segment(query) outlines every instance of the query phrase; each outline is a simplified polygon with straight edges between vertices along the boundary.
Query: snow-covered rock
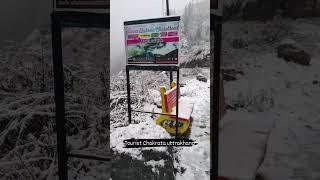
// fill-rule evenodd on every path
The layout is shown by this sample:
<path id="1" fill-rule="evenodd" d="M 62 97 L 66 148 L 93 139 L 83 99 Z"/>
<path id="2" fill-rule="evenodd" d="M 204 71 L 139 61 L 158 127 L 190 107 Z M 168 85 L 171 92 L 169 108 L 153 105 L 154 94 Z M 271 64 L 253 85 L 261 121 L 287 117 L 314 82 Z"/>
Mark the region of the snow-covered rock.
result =
<path id="1" fill-rule="evenodd" d="M 207 78 L 205 77 L 201 74 L 200 74 L 196 76 L 197 80 L 204 82 L 207 82 Z"/>
<path id="2" fill-rule="evenodd" d="M 293 43 L 283 43 L 277 47 L 277 51 L 278 57 L 282 58 L 287 61 L 291 61 L 298 64 L 303 65 L 309 65 L 311 60 L 311 56 L 305 51 Z"/>

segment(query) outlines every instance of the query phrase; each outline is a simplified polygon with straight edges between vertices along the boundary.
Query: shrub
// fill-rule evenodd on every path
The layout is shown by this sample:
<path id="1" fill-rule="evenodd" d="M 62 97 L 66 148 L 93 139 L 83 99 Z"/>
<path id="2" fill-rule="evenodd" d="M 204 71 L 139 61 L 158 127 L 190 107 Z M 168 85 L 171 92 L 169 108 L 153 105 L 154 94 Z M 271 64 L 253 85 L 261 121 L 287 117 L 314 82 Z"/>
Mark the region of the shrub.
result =
<path id="1" fill-rule="evenodd" d="M 263 112 L 272 108 L 273 106 L 274 108 L 274 95 L 273 90 L 266 90 L 262 89 L 253 94 L 254 93 L 242 94 L 243 93 L 238 94 L 238 99 L 235 101 L 234 101 L 237 107 L 239 107 L 247 109 L 250 111 L 254 111 Z"/>

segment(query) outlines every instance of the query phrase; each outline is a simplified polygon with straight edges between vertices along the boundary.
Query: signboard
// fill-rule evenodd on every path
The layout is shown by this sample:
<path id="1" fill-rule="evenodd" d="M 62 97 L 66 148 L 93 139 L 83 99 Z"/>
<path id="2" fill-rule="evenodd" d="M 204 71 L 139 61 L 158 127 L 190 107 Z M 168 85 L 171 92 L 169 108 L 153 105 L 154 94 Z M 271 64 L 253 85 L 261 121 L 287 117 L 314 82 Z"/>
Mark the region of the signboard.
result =
<path id="1" fill-rule="evenodd" d="M 211 3 L 211 9 L 218 9 L 218 1 L 220 0 L 212 0 Z"/>
<path id="2" fill-rule="evenodd" d="M 85 9 L 106 9 L 110 7 L 110 0 L 55 0 L 57 9 L 58 8 L 65 8 L 80 9 L 78 8 Z"/>
<path id="3" fill-rule="evenodd" d="M 133 21 L 124 22 L 125 41 L 126 47 L 127 63 L 130 64 L 178 64 L 179 36 L 179 27 L 180 17 L 178 16 L 164 18 L 152 19 Z"/>

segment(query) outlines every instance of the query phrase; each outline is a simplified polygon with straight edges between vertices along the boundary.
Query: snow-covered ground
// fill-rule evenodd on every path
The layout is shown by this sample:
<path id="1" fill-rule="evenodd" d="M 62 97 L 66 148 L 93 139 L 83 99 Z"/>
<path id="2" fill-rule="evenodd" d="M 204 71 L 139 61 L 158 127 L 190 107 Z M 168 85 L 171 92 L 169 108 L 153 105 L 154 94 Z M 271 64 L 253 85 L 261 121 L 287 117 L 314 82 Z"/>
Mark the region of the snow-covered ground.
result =
<path id="1" fill-rule="evenodd" d="M 210 76 L 208 68 L 197 68 L 196 70 L 188 69 L 182 69 L 181 71 L 182 77 L 179 77 L 184 85 L 180 90 L 182 97 L 195 101 L 194 107 L 192 115 L 193 119 L 189 138 L 197 142 L 198 144 L 191 147 L 174 147 L 173 150 L 174 168 L 178 170 L 177 174 L 175 176 L 176 179 L 209 179 L 210 163 L 210 83 L 209 78 Z M 110 137 L 112 150 L 118 153 L 124 153 L 131 156 L 132 158 L 144 161 L 143 154 L 145 150 L 152 150 L 158 152 L 164 152 L 169 153 L 168 148 L 166 147 L 141 148 L 127 149 L 123 148 L 123 139 L 137 138 L 135 139 L 143 138 L 147 139 L 172 138 L 162 127 L 156 125 L 155 121 L 157 117 L 151 117 L 151 115 L 138 114 L 134 115 L 134 119 L 138 119 L 135 124 L 125 125 L 115 125 L 122 122 L 112 120 L 114 118 L 118 118 L 111 113 L 111 119 L 114 123 L 111 126 L 111 133 Z M 146 95 L 142 95 L 139 98 L 146 96 L 151 99 L 140 106 L 146 111 L 160 112 L 159 108 L 155 105 L 160 102 L 160 94 L 159 90 L 153 89 L 149 89 Z M 145 165 L 152 166 L 154 172 L 157 172 L 157 167 L 163 167 L 163 160 L 157 161 L 150 160 L 153 162 L 145 162 Z M 198 81 L 195 76 L 199 74 L 204 76 L 209 80 L 206 82 Z M 159 73 L 160 79 L 168 76 L 165 73 Z M 139 79 L 145 79 L 146 73 L 141 73 Z M 147 79 L 143 83 L 148 84 L 150 83 Z M 161 84 L 155 83 L 160 89 Z M 121 109 L 119 105 L 117 108 Z"/>
<path id="2" fill-rule="evenodd" d="M 184 148 L 186 147 L 176 147 L 177 151 L 175 154 L 177 161 L 175 161 L 175 167 L 185 169 L 184 173 L 180 172 L 176 175 L 176 180 L 191 179 L 204 179 L 202 180 L 210 179 L 210 81 L 205 82 L 201 82 L 193 78 L 186 81 L 186 86 L 181 88 L 181 94 L 188 96 L 195 99 L 196 101 L 192 115 L 193 116 L 192 129 L 191 127 L 190 139 L 194 140 L 199 143 L 195 146 Z M 202 74 L 209 79 L 209 70 L 205 69 Z"/>
<path id="3" fill-rule="evenodd" d="M 279 36 L 279 38 L 289 38 L 295 41 L 312 56 L 310 66 L 305 66 L 285 61 L 277 56 L 275 47 L 278 43 L 259 46 L 249 41 L 255 37 L 254 33 L 259 31 L 259 23 L 247 22 L 243 25 L 236 25 L 232 22 L 225 24 L 225 54 L 223 64 L 225 68 L 233 68 L 244 72 L 244 76 L 238 76 L 236 81 L 225 82 L 225 93 L 227 105 L 243 105 L 235 110 L 228 110 L 226 115 L 222 122 L 220 153 L 219 163 L 220 167 L 219 174 L 233 178 L 246 180 L 255 179 L 256 173 L 266 180 L 298 180 L 313 180 L 320 179 L 319 169 L 320 161 L 320 108 L 319 104 L 320 94 L 320 86 L 318 82 L 320 77 L 320 26 L 315 19 L 301 20 L 285 22 L 290 26 L 290 33 L 285 37 Z M 229 37 L 240 37 L 250 42 L 248 47 L 240 49 L 229 49 L 227 42 Z M 247 35 L 241 34 L 247 29 Z M 274 28 L 269 31 L 276 31 Z M 258 38 L 264 35 L 257 35 Z"/>
<path id="4" fill-rule="evenodd" d="M 220 175 L 242 180 L 252 180 L 257 179 L 257 175 L 266 180 L 283 179 L 295 179 L 314 180 L 319 179 L 320 145 L 320 107 L 318 101 L 320 97 L 320 33 L 320 25 L 313 19 L 288 20 L 280 20 L 266 23 L 254 22 L 229 22 L 224 25 L 223 62 L 223 68 L 243 72 L 236 75 L 234 81 L 224 81 L 226 104 L 230 106 L 225 116 L 221 122 L 219 158 Z M 209 84 L 195 80 L 195 74 L 202 74 L 209 78 L 209 69 L 196 69 L 182 72 L 181 79 L 185 86 L 181 88 L 182 95 L 196 99 L 193 114 L 193 121 L 190 138 L 199 143 L 195 146 L 184 148 L 175 147 L 173 151 L 174 167 L 177 171 L 175 179 L 209 179 L 210 148 L 209 143 Z M 135 81 L 137 87 L 142 89 L 134 93 L 135 98 L 142 90 L 151 101 L 143 96 L 142 101 L 136 100 L 139 107 L 147 111 L 157 111 L 157 104 L 159 100 L 158 88 L 166 82 L 169 77 L 164 73 L 150 75 L 138 74 L 147 86 L 143 86 L 141 82 Z M 277 57 L 276 48 L 282 39 L 290 39 L 296 41 L 312 58 L 309 66 L 304 66 L 291 62 L 287 62 Z M 145 129 L 149 129 L 156 124 L 152 122 L 157 117 L 135 115 L 140 118 L 135 122 L 139 125 L 131 125 L 127 126 L 124 120 L 113 123 L 115 128 L 110 132 L 121 134 L 128 126 L 140 129 L 142 125 L 146 125 Z M 242 39 L 246 45 L 241 48 L 233 48 L 231 42 L 238 38 Z M 166 132 L 154 127 L 154 131 L 157 137 L 166 137 Z M 160 161 L 145 162 L 155 168 L 160 167 L 164 163 Z M 145 132 L 138 130 L 132 130 L 136 134 L 136 138 L 145 137 Z M 134 151 L 125 152 L 136 158 L 138 153 Z M 121 152 L 120 146 L 114 146 L 114 150 Z M 143 77 L 151 77 L 156 80 L 152 82 Z M 131 133 L 128 138 L 135 136 Z M 151 87 L 151 83 L 157 84 Z"/>

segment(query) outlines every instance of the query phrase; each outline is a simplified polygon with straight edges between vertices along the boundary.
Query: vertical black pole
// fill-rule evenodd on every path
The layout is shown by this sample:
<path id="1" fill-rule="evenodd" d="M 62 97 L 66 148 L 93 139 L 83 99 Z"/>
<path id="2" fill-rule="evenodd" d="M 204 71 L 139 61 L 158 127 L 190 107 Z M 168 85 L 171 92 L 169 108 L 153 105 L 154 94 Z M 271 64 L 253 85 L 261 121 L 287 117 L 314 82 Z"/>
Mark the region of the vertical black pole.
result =
<path id="1" fill-rule="evenodd" d="M 219 16 L 214 16 L 214 49 L 213 70 L 213 74 L 212 72 L 213 78 L 213 97 L 213 101 L 211 101 L 211 107 L 213 107 L 213 111 L 211 115 L 213 115 L 213 123 L 210 124 L 214 127 L 211 128 L 211 132 L 213 136 L 213 163 L 212 161 L 213 175 L 214 179 L 218 179 L 218 175 L 219 147 L 219 90 L 220 82 L 219 84 L 220 78 L 220 64 L 221 58 L 220 60 L 221 54 L 221 36 L 222 30 L 221 17 Z"/>
<path id="2" fill-rule="evenodd" d="M 178 126 L 179 128 L 178 123 L 178 119 L 179 115 L 178 117 L 179 113 L 178 115 L 179 111 L 179 67 L 176 68 L 178 68 L 177 71 L 177 84 L 176 86 L 177 90 L 176 97 L 177 95 L 176 100 L 176 138 L 178 138 Z"/>
<path id="3" fill-rule="evenodd" d="M 130 95 L 131 97 L 130 88 L 130 81 L 129 77 L 130 79 L 129 72 L 129 68 L 127 64 L 126 68 L 126 72 L 127 84 L 127 95 L 128 111 L 128 116 L 129 124 L 131 124 L 131 100 Z"/>
<path id="4" fill-rule="evenodd" d="M 169 0 L 166 0 L 166 15 L 169 16 L 170 15 L 169 6 Z"/>
<path id="5" fill-rule="evenodd" d="M 313 0 L 312 14 L 312 16 L 316 16 L 317 14 L 317 0 Z"/>
<path id="6" fill-rule="evenodd" d="M 68 176 L 67 171 L 68 171 L 67 162 L 66 142 L 65 123 L 66 125 L 65 116 L 65 112 L 64 89 L 64 81 L 63 64 L 62 57 L 61 28 L 61 24 L 59 16 L 54 12 L 51 14 L 52 24 L 51 30 L 52 36 L 53 62 L 54 78 L 55 103 L 56 109 L 56 118 L 57 140 L 58 162 L 58 170 L 59 180 L 67 180 Z"/>
<path id="7" fill-rule="evenodd" d="M 169 2 L 169 0 L 166 0 L 166 15 L 169 16 L 170 16 Z M 171 83 L 173 80 L 173 76 L 172 71 L 168 72 L 170 73 L 170 78 L 169 87 L 171 87 Z"/>

